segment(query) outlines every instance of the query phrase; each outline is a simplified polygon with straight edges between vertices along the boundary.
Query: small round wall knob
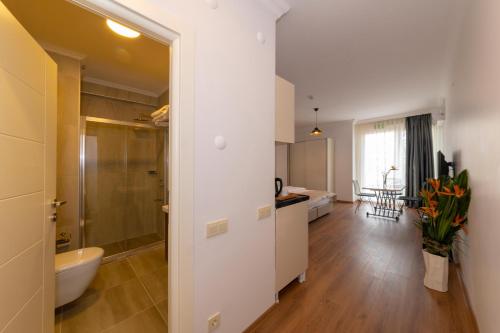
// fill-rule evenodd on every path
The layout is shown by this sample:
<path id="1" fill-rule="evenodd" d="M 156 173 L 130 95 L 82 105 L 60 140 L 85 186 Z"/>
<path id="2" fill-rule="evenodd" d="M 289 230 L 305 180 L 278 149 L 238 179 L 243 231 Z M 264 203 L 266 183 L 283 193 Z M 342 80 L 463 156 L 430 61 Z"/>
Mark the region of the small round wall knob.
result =
<path id="1" fill-rule="evenodd" d="M 217 149 L 221 150 L 225 149 L 226 145 L 226 141 L 224 137 L 222 136 L 216 136 L 214 140 L 214 143 Z"/>

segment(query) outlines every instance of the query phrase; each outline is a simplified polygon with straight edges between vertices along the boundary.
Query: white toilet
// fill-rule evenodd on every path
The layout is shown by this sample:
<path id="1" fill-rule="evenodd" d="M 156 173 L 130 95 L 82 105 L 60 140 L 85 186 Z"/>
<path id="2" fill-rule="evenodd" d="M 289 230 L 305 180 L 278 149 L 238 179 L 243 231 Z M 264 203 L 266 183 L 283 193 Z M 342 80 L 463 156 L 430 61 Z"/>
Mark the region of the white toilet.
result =
<path id="1" fill-rule="evenodd" d="M 58 307 L 68 303 L 80 297 L 85 291 L 94 278 L 100 265 L 104 250 L 97 247 L 90 247 L 58 254 L 55 257 L 56 291 L 55 306 Z"/>

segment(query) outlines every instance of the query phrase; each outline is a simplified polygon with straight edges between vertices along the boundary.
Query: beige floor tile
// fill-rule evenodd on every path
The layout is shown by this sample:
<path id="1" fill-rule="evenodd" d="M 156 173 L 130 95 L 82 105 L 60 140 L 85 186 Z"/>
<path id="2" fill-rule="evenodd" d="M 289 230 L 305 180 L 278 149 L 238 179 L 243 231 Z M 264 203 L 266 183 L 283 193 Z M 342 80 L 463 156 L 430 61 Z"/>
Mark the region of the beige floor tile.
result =
<path id="1" fill-rule="evenodd" d="M 104 329 L 108 328 L 151 306 L 152 304 L 143 287 L 139 281 L 135 278 L 115 287 L 102 291 L 100 291 L 80 299 L 64 307 L 62 326 L 62 333 L 99 332 Z"/>
<path id="2" fill-rule="evenodd" d="M 101 265 L 95 278 L 86 293 L 101 291 L 114 287 L 132 279 L 135 277 L 135 273 L 130 265 L 127 260 L 118 260 L 120 261 L 115 261 Z"/>
<path id="3" fill-rule="evenodd" d="M 166 299 L 156 304 L 157 309 L 160 314 L 166 323 L 168 323 L 168 300 Z"/>
<path id="4" fill-rule="evenodd" d="M 154 306 L 150 308 L 139 313 L 132 317 L 104 331 L 106 333 L 167 333 L 167 328 L 166 324 Z"/>
<path id="5" fill-rule="evenodd" d="M 158 303 L 166 299 L 168 294 L 168 271 L 167 266 L 163 266 L 155 271 L 150 273 L 145 274 L 139 277 L 142 283 L 143 283 L 152 299 L 154 303 Z"/>
<path id="6" fill-rule="evenodd" d="M 164 246 L 159 246 L 147 251 L 132 256 L 127 259 L 132 266 L 137 275 L 139 276 L 156 271 L 158 269 L 166 265 L 167 263 L 164 256 Z"/>

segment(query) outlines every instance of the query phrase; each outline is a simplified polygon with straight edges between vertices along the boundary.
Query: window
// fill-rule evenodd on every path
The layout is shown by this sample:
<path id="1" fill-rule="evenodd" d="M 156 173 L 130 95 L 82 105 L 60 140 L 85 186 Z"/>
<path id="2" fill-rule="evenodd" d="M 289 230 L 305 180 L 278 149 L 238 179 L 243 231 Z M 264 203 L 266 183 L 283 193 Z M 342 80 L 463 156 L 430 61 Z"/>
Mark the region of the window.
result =
<path id="1" fill-rule="evenodd" d="M 388 185 L 405 185 L 406 181 L 405 177 L 406 171 L 406 139 L 405 118 L 400 119 L 356 125 L 355 129 L 356 141 L 356 177 L 359 182 L 361 187 L 374 186 L 379 187 L 383 185 L 383 173 L 388 171 L 393 165 L 398 169 L 389 173 L 387 181 Z"/>

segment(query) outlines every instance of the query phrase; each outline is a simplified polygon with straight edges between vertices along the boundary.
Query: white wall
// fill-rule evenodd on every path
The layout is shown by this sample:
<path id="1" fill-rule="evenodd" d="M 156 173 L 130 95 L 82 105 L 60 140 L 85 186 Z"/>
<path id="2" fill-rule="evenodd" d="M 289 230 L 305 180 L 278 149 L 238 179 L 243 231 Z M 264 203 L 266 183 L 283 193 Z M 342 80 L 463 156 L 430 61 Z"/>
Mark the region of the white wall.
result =
<path id="1" fill-rule="evenodd" d="M 221 312 L 221 326 L 216 332 L 223 333 L 241 332 L 273 304 L 275 271 L 274 258 L 274 218 L 256 221 L 256 211 L 258 207 L 274 204 L 274 159 L 275 49 L 275 19 L 261 2 L 244 0 L 219 0 L 217 9 L 211 9 L 207 1 L 181 0 L 149 0 L 145 1 L 119 0 L 134 10 L 167 26 L 163 13 L 172 15 L 194 30 L 195 38 L 195 176 L 194 277 L 195 281 L 194 318 L 195 332 L 207 332 L 207 318 L 216 312 Z M 205 226 L 207 222 L 222 218 L 229 218 L 229 233 L 209 239 L 205 238 Z M 217 150 L 212 142 L 217 135 L 223 135 L 227 141 L 226 150 Z M 267 40 L 263 45 L 256 40 L 257 32 L 262 32 Z"/>
<path id="2" fill-rule="evenodd" d="M 337 195 L 337 200 L 349 201 L 353 201 L 353 191 L 352 187 L 353 173 L 353 123 L 352 119 L 347 121 L 344 121 L 325 123 L 318 126 L 323 132 L 323 137 L 328 137 L 333 139 L 335 147 L 334 168 L 335 177 L 334 178 L 334 182 L 335 186 L 334 191 Z M 310 125 L 309 127 L 301 127 L 296 129 L 296 141 L 301 141 L 313 139 L 309 134 L 312 129 Z"/>
<path id="3" fill-rule="evenodd" d="M 465 283 L 481 333 L 498 332 L 500 300 L 500 267 L 499 263 L 500 249 L 500 227 L 498 209 L 500 198 L 499 180 L 500 176 L 500 102 L 500 2 L 496 0 L 469 1 L 470 6 L 467 10 L 454 65 L 445 125 L 445 144 L 448 160 L 453 155 L 459 169 L 469 169 L 472 192 L 472 200 L 469 215 L 469 232 L 466 238 L 461 259 Z"/>

